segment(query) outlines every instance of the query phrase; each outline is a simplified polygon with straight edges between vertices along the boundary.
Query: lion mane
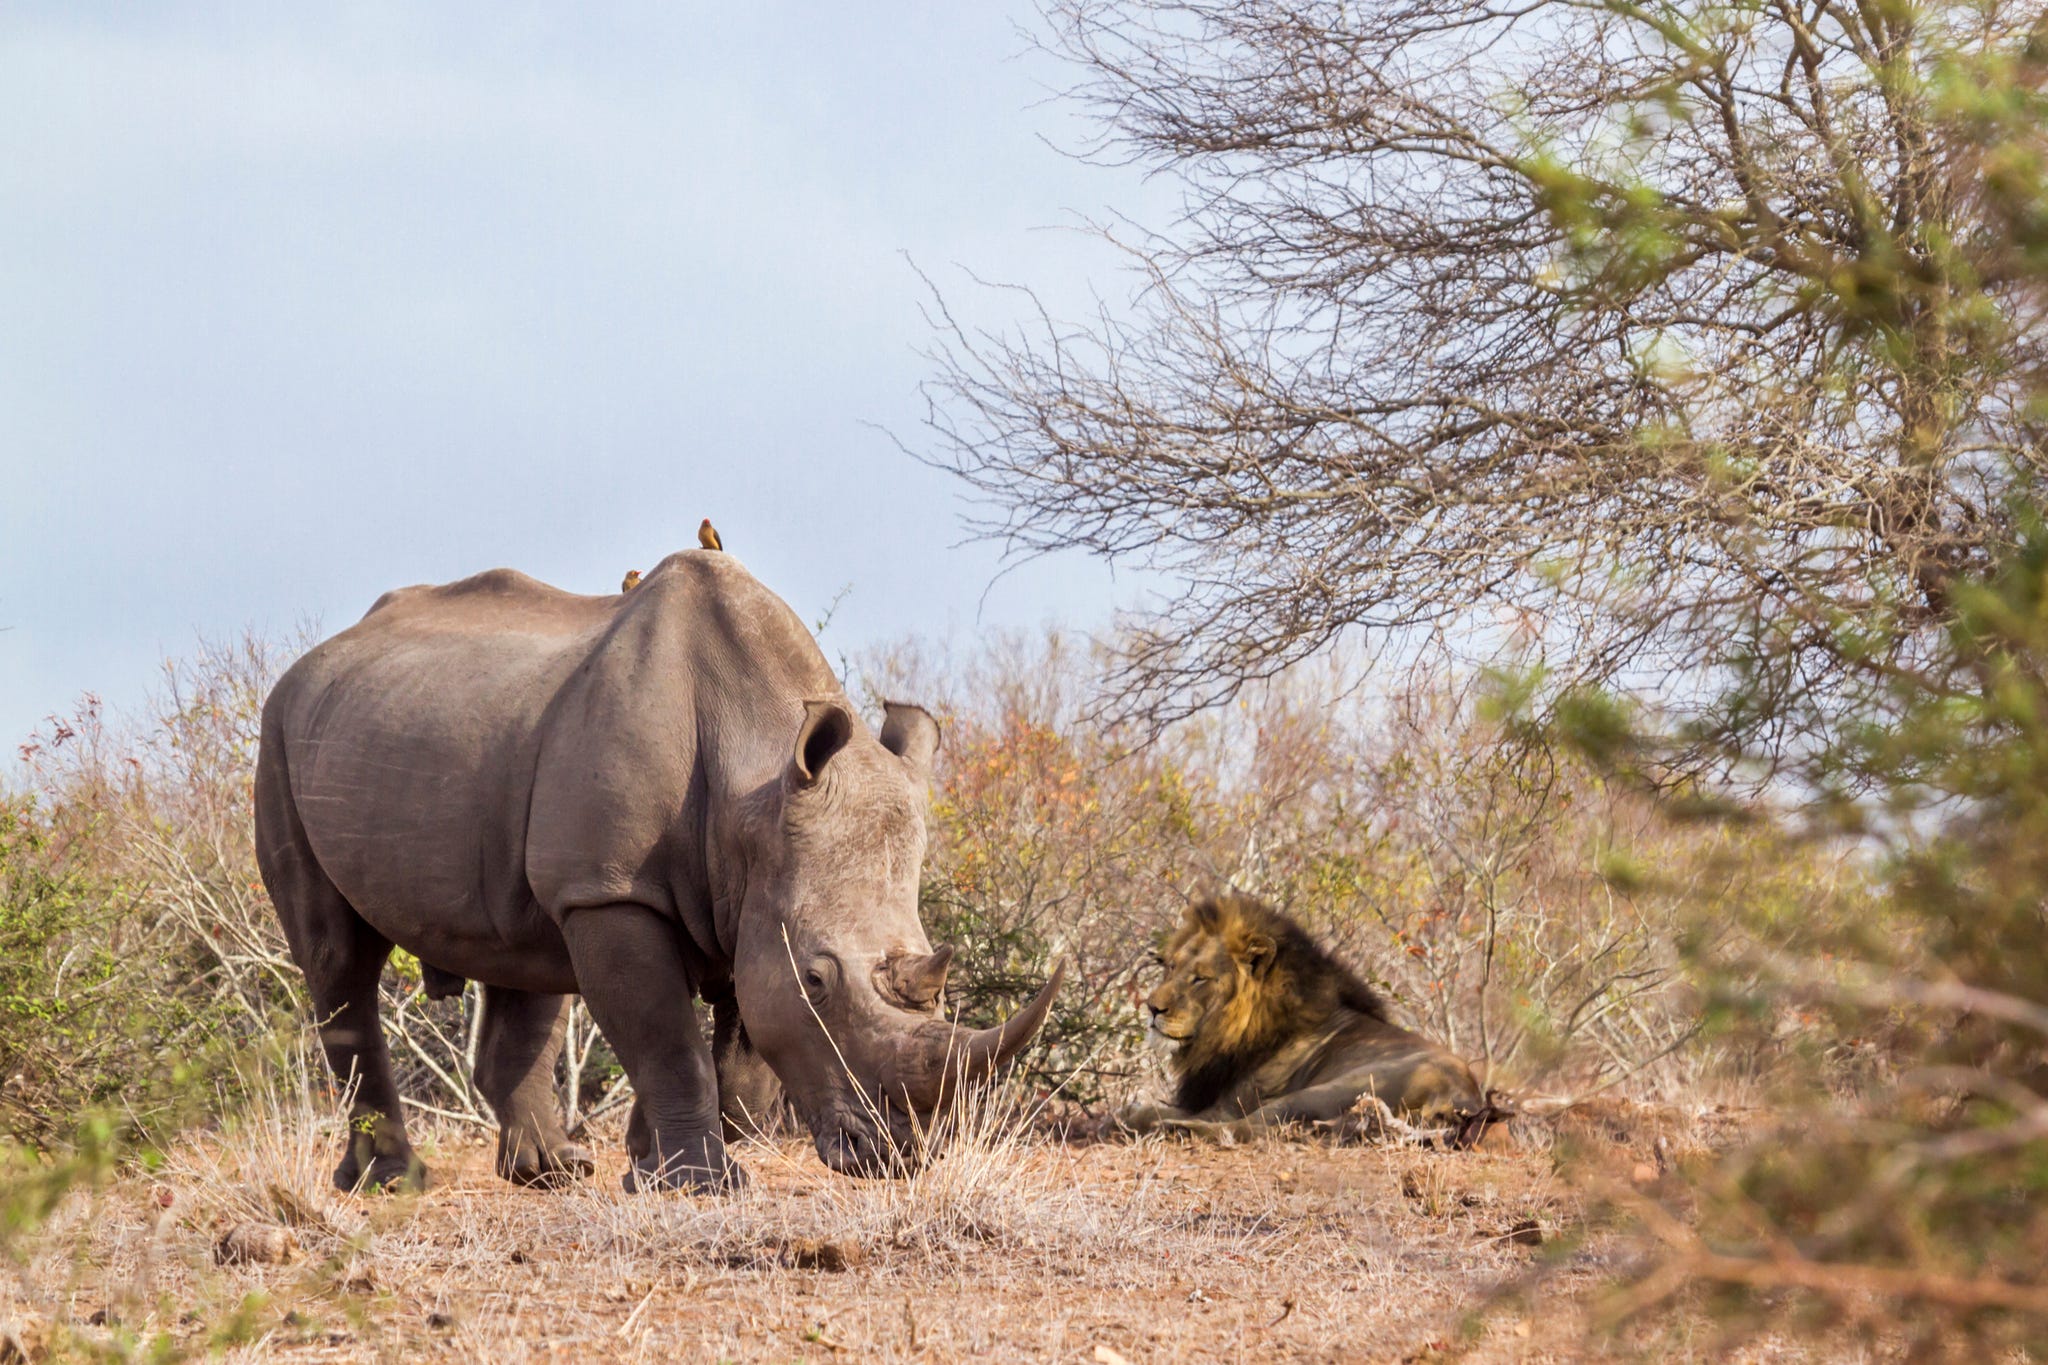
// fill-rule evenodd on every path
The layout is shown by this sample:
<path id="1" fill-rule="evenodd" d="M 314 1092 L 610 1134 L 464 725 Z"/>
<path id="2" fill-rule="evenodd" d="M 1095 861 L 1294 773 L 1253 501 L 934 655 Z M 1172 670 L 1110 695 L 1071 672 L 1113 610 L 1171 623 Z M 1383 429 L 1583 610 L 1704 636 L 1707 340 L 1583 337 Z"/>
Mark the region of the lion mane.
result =
<path id="1" fill-rule="evenodd" d="M 1207 1109 L 1232 1087 L 1259 1068 L 1289 1042 L 1320 1029 L 1345 1010 L 1390 1023 L 1385 1003 L 1368 983 L 1325 951 L 1298 923 L 1248 897 L 1228 893 L 1206 896 L 1191 905 L 1189 918 L 1166 943 L 1167 957 L 1199 938 L 1212 939 L 1240 965 L 1269 943 L 1273 961 L 1258 973 L 1244 973 L 1232 997 L 1200 1022 L 1197 1031 L 1172 1053 L 1169 1064 L 1177 1080 L 1175 1106 L 1190 1113 Z"/>

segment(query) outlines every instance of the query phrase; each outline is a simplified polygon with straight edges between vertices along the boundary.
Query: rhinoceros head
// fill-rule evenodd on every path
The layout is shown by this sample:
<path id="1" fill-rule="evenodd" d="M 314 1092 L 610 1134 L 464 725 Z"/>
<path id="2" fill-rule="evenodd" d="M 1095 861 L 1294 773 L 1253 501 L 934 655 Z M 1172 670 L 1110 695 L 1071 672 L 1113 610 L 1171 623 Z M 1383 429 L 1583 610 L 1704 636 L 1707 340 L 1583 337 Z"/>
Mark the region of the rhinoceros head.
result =
<path id="1" fill-rule="evenodd" d="M 932 949 L 918 916 L 918 887 L 924 853 L 926 790 L 940 730 L 920 707 L 889 703 L 879 740 L 859 725 L 841 698 L 810 701 L 778 787 L 761 813 L 762 830 L 752 842 L 733 974 L 740 1012 L 753 1045 L 775 1071 L 813 1132 L 820 1158 L 836 1171 L 875 1175 L 915 1163 L 931 1120 L 962 1084 L 986 1077 L 1020 1051 L 1043 1022 L 1060 979 L 1058 972 L 1031 1004 L 1002 1026 L 969 1031 L 940 1018 L 951 948 Z"/>

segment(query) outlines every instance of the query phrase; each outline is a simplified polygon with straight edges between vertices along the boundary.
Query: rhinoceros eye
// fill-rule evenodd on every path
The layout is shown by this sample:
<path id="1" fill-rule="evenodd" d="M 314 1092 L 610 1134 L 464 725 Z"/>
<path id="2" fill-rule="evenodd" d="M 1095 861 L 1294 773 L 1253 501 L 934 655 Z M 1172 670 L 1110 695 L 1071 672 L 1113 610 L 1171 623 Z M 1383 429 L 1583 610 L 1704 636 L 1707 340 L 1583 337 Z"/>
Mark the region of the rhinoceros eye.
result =
<path id="1" fill-rule="evenodd" d="M 810 958 L 801 975 L 801 981 L 806 994 L 814 1004 L 822 1002 L 837 984 L 840 978 L 839 963 L 830 954 L 821 954 Z"/>

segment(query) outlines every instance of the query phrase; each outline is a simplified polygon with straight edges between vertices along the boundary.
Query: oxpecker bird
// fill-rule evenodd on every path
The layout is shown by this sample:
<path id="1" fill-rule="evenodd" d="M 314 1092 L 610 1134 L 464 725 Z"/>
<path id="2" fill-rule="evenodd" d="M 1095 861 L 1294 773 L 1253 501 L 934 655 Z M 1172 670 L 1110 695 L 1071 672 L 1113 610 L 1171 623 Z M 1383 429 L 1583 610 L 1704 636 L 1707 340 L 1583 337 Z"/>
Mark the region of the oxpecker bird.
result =
<path id="1" fill-rule="evenodd" d="M 641 580 L 641 572 L 636 569 L 629 569 L 625 574 L 622 580 L 620 589 L 621 593 L 628 592 L 637 586 Z"/>
<path id="2" fill-rule="evenodd" d="M 711 550 L 723 550 L 722 542 L 717 531 L 708 517 L 702 520 L 698 533 L 699 544 L 703 548 Z"/>

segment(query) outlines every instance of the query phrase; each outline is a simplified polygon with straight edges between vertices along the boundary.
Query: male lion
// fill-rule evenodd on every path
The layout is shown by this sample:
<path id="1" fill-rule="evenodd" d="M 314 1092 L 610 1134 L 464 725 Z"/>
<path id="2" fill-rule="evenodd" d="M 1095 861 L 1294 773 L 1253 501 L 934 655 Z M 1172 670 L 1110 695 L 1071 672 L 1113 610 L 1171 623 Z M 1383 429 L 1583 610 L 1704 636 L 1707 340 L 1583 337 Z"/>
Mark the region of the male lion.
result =
<path id="1" fill-rule="evenodd" d="M 1225 894 L 1196 901 L 1160 955 L 1167 977 L 1147 1000 L 1152 1031 L 1176 1045 L 1169 1063 L 1178 1083 L 1173 1105 L 1139 1104 L 1120 1116 L 1125 1126 L 1139 1133 L 1166 1127 L 1225 1142 L 1251 1137 L 1271 1124 L 1337 1119 L 1370 1094 L 1393 1112 L 1457 1127 L 1460 1146 L 1476 1139 L 1495 1112 L 1467 1064 L 1439 1045 L 1390 1023 L 1383 1002 L 1365 982 L 1322 950 L 1296 922 L 1247 897 Z"/>

